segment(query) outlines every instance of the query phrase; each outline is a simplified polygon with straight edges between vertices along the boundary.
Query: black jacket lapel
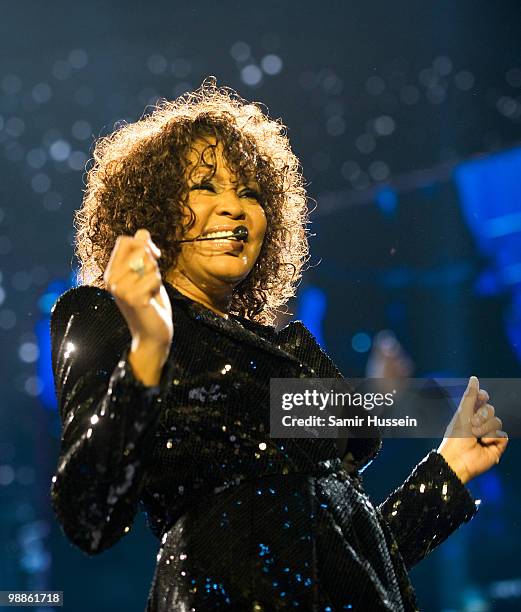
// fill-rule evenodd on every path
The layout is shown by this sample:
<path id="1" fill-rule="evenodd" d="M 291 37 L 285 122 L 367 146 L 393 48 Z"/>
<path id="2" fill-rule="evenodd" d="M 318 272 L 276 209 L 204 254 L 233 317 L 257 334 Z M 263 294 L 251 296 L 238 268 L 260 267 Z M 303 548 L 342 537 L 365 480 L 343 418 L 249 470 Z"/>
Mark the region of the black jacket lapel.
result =
<path id="1" fill-rule="evenodd" d="M 190 317 L 211 327 L 239 341 L 298 364 L 302 363 L 299 359 L 283 349 L 277 342 L 277 333 L 274 327 L 259 324 L 240 317 L 230 316 L 229 320 L 218 315 L 203 305 L 189 298 L 180 292 L 166 280 L 165 287 L 170 298 L 179 302 L 183 302 L 186 310 Z"/>

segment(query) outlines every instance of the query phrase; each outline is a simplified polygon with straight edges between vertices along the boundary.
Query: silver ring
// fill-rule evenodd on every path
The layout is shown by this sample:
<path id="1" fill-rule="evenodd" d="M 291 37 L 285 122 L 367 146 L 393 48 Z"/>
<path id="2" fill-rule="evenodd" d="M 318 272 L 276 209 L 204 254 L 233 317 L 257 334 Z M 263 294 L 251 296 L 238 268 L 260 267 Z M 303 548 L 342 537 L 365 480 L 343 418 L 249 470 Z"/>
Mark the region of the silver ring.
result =
<path id="1" fill-rule="evenodd" d="M 143 277 L 145 269 L 144 259 L 142 256 L 131 261 L 129 265 L 130 269 L 135 272 L 141 277 Z"/>

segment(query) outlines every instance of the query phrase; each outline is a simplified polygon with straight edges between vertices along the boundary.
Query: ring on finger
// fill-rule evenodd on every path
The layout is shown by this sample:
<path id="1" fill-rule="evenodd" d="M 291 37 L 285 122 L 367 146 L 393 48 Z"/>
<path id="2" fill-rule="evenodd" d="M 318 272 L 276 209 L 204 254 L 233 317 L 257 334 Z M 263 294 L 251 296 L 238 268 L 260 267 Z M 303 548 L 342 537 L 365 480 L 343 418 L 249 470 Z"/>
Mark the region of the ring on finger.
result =
<path id="1" fill-rule="evenodd" d="M 129 265 L 130 269 L 138 274 L 140 278 L 144 276 L 145 266 L 144 259 L 141 255 L 141 257 L 135 259 L 131 261 Z"/>

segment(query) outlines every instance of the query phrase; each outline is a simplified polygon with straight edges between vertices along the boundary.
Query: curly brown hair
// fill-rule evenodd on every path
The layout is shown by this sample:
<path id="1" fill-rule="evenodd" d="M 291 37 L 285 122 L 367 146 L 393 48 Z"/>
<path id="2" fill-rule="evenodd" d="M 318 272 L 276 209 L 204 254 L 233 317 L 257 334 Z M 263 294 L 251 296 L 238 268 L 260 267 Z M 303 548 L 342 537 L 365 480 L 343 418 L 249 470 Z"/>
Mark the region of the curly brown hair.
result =
<path id="1" fill-rule="evenodd" d="M 93 152 L 93 163 L 87 174 L 86 187 L 82 207 L 75 212 L 75 253 L 79 260 L 78 282 L 105 288 L 103 275 L 118 235 L 132 235 L 140 228 L 147 228 L 163 254 L 158 263 L 162 277 L 175 266 L 180 249 L 177 237 L 192 226 L 194 219 L 188 205 L 187 156 L 195 139 L 210 135 L 222 144 L 224 157 L 231 170 L 242 180 L 254 176 L 260 188 L 261 201 L 267 217 L 267 228 L 260 254 L 250 274 L 234 289 L 229 312 L 263 324 L 272 324 L 281 307 L 294 295 L 309 255 L 307 198 L 299 161 L 291 149 L 282 120 L 272 120 L 262 110 L 260 104 L 246 101 L 231 88 L 217 87 L 215 77 L 209 77 L 196 91 L 185 93 L 174 101 L 158 100 L 151 113 L 132 123 L 123 122 L 114 132 L 97 140 Z M 188 226 L 183 226 L 183 207 L 188 207 L 191 219 Z"/>

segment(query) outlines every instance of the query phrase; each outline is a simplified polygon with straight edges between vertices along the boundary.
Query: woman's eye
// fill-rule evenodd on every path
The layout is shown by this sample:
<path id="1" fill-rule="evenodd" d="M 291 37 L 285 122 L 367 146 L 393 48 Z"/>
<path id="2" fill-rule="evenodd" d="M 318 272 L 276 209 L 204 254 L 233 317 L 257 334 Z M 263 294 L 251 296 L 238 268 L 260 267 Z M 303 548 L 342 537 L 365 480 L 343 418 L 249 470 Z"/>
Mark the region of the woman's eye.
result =
<path id="1" fill-rule="evenodd" d="M 214 192 L 215 190 L 211 183 L 202 183 L 201 184 L 193 185 L 190 190 L 208 190 Z"/>
<path id="2" fill-rule="evenodd" d="M 246 197 L 255 199 L 259 202 L 261 202 L 261 197 L 259 193 L 253 190 L 246 190 L 241 193 L 241 197 Z"/>

